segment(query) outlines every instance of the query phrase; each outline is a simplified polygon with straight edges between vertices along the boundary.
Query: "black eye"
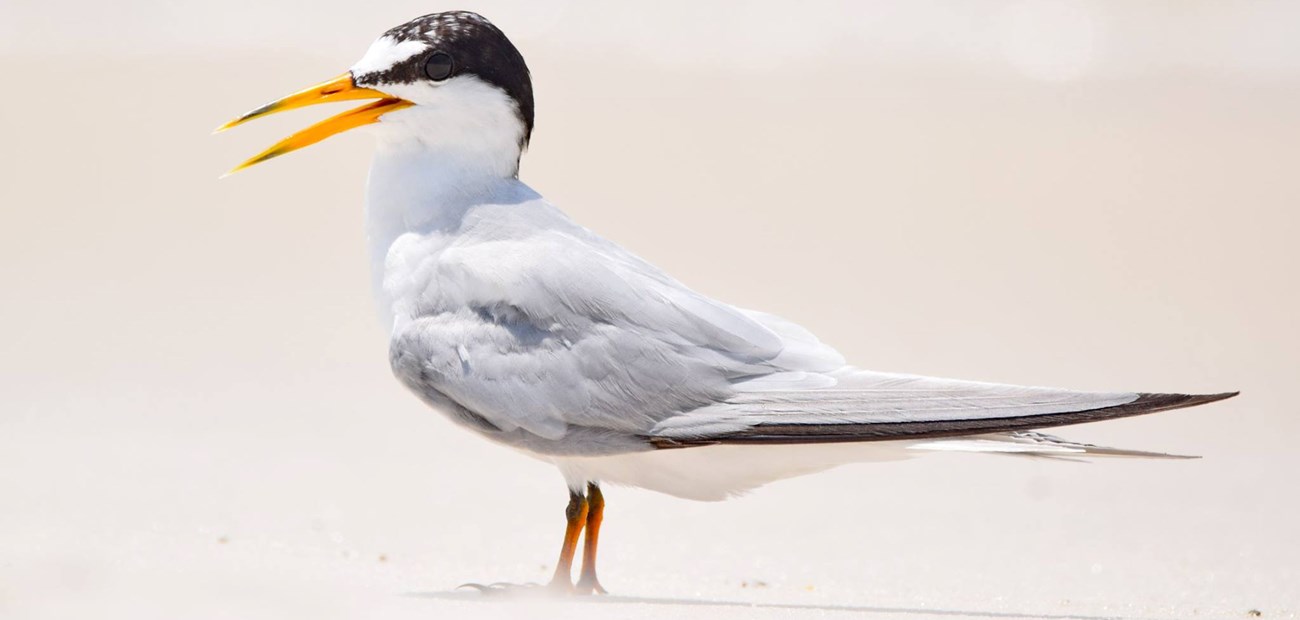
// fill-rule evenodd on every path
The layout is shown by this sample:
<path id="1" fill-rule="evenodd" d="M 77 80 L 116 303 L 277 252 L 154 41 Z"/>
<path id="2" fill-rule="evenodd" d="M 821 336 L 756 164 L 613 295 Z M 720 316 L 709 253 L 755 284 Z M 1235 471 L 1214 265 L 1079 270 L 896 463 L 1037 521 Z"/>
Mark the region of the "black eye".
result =
<path id="1" fill-rule="evenodd" d="M 437 51 L 430 55 L 425 62 L 424 71 L 429 78 L 436 81 L 441 81 L 446 79 L 452 75 L 454 67 L 451 55 L 445 52 Z"/>

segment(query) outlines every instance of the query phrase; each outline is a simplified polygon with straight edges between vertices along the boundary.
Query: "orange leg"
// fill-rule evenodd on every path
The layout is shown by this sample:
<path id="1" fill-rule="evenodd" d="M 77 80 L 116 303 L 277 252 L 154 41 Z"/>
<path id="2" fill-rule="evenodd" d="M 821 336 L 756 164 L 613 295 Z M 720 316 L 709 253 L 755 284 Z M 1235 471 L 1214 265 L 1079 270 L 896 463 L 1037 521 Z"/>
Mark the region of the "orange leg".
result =
<path id="1" fill-rule="evenodd" d="M 554 590 L 568 593 L 573 591 L 573 585 L 571 579 L 571 569 L 579 537 L 588 520 L 588 500 L 580 492 L 571 491 L 566 513 L 567 526 L 562 547 L 554 575 L 548 587 Z"/>
<path id="2" fill-rule="evenodd" d="M 596 561 L 599 533 L 603 517 L 604 499 L 599 487 L 594 483 L 589 483 L 587 499 L 588 509 L 586 517 L 586 532 L 584 546 L 583 563 L 579 580 L 576 587 L 576 594 L 608 593 L 600 584 L 596 575 Z"/>

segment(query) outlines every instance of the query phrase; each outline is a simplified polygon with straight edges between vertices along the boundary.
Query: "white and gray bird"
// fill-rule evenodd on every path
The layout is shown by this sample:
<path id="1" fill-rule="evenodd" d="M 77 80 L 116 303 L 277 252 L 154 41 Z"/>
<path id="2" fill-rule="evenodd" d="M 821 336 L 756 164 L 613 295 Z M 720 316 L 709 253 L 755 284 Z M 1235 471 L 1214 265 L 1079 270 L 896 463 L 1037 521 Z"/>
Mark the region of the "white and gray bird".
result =
<path id="1" fill-rule="evenodd" d="M 603 504 L 600 483 L 630 485 L 696 500 L 720 500 L 771 482 L 848 463 L 899 459 L 939 450 L 1065 456 L 1167 456 L 1074 443 L 1032 431 L 1037 429 L 1130 416 L 1212 402 L 1232 396 L 1079 391 L 972 382 L 868 371 L 848 366 L 842 356 L 800 326 L 769 314 L 734 307 L 695 292 L 654 266 L 576 223 L 518 179 L 519 163 L 535 122 L 530 73 L 519 51 L 497 27 L 473 12 L 446 12 L 421 17 L 385 32 L 351 69 L 337 78 L 255 109 L 220 129 L 291 108 L 350 99 L 377 99 L 296 133 L 235 169 L 251 166 L 355 127 L 369 125 L 379 142 L 368 182 L 366 220 L 373 274 L 385 321 L 391 326 L 390 359 L 395 376 L 423 401 L 478 434 L 558 466 L 569 488 L 568 523 L 552 587 L 578 593 L 602 592 L 594 567 Z M 583 567 L 575 585 L 569 572 L 584 528 Z"/>

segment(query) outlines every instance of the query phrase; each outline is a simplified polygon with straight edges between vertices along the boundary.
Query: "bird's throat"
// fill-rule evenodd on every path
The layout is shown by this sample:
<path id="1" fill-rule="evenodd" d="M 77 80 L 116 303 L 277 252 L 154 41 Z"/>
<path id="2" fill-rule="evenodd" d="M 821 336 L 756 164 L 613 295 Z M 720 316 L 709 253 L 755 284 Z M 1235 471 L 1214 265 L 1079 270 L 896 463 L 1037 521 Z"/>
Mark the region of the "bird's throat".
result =
<path id="1" fill-rule="evenodd" d="M 366 205 L 366 230 L 368 239 L 373 288 L 386 321 L 391 321 L 391 307 L 386 298 L 384 282 L 388 273 L 387 264 L 390 250 L 404 235 L 439 236 L 454 237 L 465 223 L 466 216 L 475 207 L 488 204 L 509 204 L 537 198 L 536 194 L 514 176 L 519 150 L 512 153 L 490 152 L 475 148 L 384 142 L 376 153 L 367 182 Z M 515 157 L 508 166 L 501 157 Z"/>

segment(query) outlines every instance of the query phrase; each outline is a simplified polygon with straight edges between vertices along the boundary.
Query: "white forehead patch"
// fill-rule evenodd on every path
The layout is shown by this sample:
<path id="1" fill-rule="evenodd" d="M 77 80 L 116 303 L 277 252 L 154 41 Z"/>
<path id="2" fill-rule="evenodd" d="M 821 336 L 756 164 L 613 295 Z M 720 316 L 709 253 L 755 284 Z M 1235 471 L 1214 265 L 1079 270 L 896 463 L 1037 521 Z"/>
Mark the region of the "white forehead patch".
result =
<path id="1" fill-rule="evenodd" d="M 350 71 L 355 76 L 385 71 L 399 63 L 412 57 L 426 50 L 428 46 L 423 42 L 415 40 L 398 41 L 387 35 L 376 40 L 361 59 L 351 67 Z"/>

